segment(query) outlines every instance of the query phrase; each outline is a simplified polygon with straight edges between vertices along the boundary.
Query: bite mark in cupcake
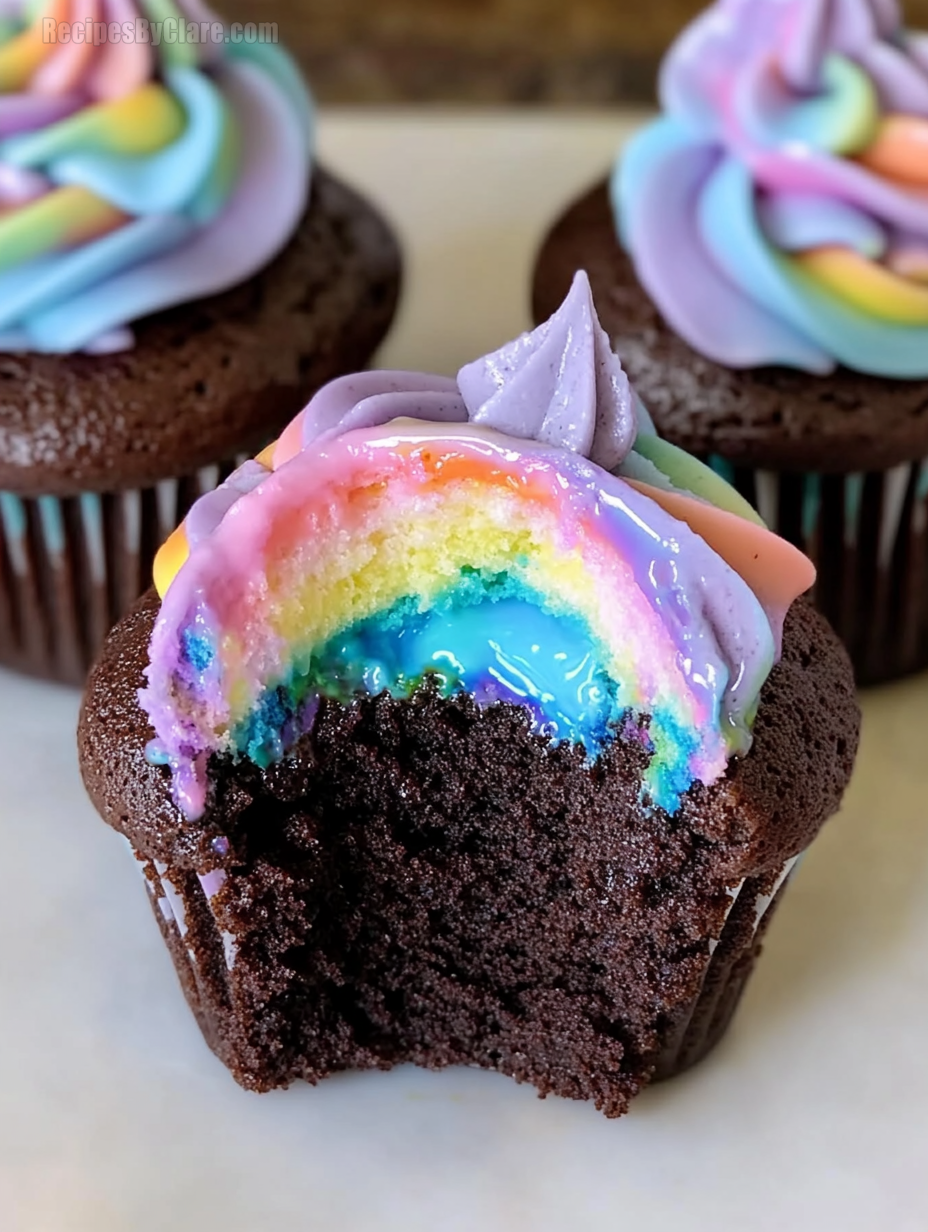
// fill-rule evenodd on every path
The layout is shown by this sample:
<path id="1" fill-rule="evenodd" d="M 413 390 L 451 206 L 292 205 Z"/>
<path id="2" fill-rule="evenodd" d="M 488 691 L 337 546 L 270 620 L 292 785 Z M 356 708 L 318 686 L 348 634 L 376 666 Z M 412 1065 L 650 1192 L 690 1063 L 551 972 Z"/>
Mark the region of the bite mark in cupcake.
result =
<path id="1" fill-rule="evenodd" d="M 795 859 L 838 805 L 853 764 L 859 719 L 848 660 L 821 617 L 796 596 L 813 576 L 809 562 L 774 536 L 702 465 L 661 444 L 600 329 L 583 275 L 553 320 L 450 378 L 425 374 L 365 372 L 327 385 L 268 450 L 195 506 L 159 561 L 159 585 L 114 630 L 89 683 L 78 732 L 84 781 L 102 817 L 130 842 L 187 998 L 210 1045 L 244 1087 L 261 1091 L 351 1068 L 474 1063 L 619 1116 L 648 1079 L 673 1075 L 699 1059 L 724 1034 Z"/>

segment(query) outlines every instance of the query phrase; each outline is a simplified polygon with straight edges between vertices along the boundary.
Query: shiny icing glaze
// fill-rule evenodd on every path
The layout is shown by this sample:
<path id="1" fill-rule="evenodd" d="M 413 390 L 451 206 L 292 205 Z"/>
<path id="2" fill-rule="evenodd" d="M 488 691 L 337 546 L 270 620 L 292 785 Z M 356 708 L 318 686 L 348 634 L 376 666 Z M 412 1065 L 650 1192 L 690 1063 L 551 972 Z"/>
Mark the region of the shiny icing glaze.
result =
<path id="1" fill-rule="evenodd" d="M 634 731 L 652 752 L 643 790 L 652 802 L 672 811 L 694 779 L 710 784 L 723 772 L 729 755 L 746 752 L 759 691 L 776 656 L 784 610 L 815 576 L 807 560 L 764 527 L 719 478 L 656 437 L 615 362 L 603 362 L 588 283 L 581 275 L 557 318 L 451 380 L 426 374 L 368 373 L 339 380 L 320 392 L 276 444 L 198 504 L 159 556 L 155 574 L 164 600 L 152 641 L 148 685 L 140 696 L 158 736 L 151 755 L 172 767 L 178 803 L 193 817 L 207 804 L 209 757 L 217 753 L 267 764 L 283 755 L 312 721 L 323 698 L 347 701 L 359 691 L 409 695 L 426 674 L 444 692 L 467 691 L 478 703 L 517 702 L 538 734 L 579 744 L 595 760 L 618 731 Z M 597 441 L 617 460 L 616 474 L 583 456 Z M 511 404 L 504 396 L 508 380 L 519 384 Z M 559 382 L 577 394 L 559 397 Z"/>

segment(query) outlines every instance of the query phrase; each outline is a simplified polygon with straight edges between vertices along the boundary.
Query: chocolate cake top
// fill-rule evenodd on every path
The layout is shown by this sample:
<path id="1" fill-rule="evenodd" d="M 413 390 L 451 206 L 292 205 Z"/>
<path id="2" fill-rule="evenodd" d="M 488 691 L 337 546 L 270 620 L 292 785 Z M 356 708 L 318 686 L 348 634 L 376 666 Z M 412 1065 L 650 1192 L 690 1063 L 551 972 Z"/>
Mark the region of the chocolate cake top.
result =
<path id="1" fill-rule="evenodd" d="M 135 323 L 135 346 L 111 355 L 48 355 L 35 353 L 0 355 L 0 488 L 28 496 L 141 487 L 259 447 L 291 417 L 309 392 L 339 372 L 362 364 L 381 337 L 398 292 L 400 259 L 394 235 L 365 201 L 320 169 L 316 172 L 309 207 L 284 251 L 254 276 L 222 294 L 174 307 Z"/>
<path id="2" fill-rule="evenodd" d="M 697 1058 L 723 1030 L 756 954 L 758 915 L 818 826 L 836 808 L 853 763 L 858 719 L 847 659 L 821 618 L 800 600 L 787 616 L 783 656 L 764 686 L 753 749 L 710 788 L 693 785 L 676 814 L 642 807 L 640 788 L 649 753 L 639 739 L 618 737 L 591 768 L 579 746 L 533 734 L 525 708 L 503 702 L 480 707 L 465 693 L 444 697 L 428 681 L 406 699 L 382 694 L 321 703 L 313 725 L 285 759 L 265 769 L 224 759 L 213 766 L 214 806 L 198 823 L 184 819 L 172 801 L 168 775 L 144 756 L 150 730 L 136 699 L 158 601 L 152 594 L 116 630 L 90 683 L 79 732 L 83 775 L 97 809 L 130 840 L 145 871 L 154 912 L 205 1037 L 243 1086 L 260 1091 L 350 1068 L 477 1063 L 534 1083 L 540 1092 L 589 1099 L 610 1116 L 621 1114 L 657 1064 L 664 1074 Z M 733 986 L 719 1005 L 719 982 L 733 966 Z"/>

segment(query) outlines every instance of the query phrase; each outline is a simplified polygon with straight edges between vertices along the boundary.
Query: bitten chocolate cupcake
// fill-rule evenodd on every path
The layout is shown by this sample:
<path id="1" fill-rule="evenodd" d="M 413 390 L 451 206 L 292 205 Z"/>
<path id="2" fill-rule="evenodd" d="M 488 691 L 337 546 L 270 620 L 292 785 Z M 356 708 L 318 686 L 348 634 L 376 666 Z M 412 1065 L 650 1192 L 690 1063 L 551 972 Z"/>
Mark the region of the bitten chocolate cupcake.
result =
<path id="1" fill-rule="evenodd" d="M 398 292 L 399 256 L 393 236 L 372 207 L 313 163 L 313 108 L 299 72 L 284 50 L 272 42 L 240 42 L 199 3 L 168 5 L 156 29 L 131 0 L 125 0 L 122 25 L 97 23 L 104 38 L 86 37 L 86 7 L 72 11 L 66 2 L 6 14 L 0 34 L 0 664 L 79 684 L 109 629 L 148 586 L 155 550 L 191 505 L 276 434 L 321 383 L 364 364 L 388 328 Z"/>
<path id="2" fill-rule="evenodd" d="M 610 185 L 600 184 L 558 221 L 540 253 L 534 284 L 535 313 L 540 320 L 559 302 L 576 268 L 588 269 L 601 318 L 663 436 L 705 459 L 757 507 L 769 524 L 809 554 L 819 567 L 814 599 L 845 640 L 860 683 L 881 681 L 928 665 L 928 186 L 928 38 L 905 32 L 893 0 L 719 0 L 680 37 L 663 63 L 660 82 L 663 116 L 640 132 L 620 155 Z"/>
<path id="3" fill-rule="evenodd" d="M 78 735 L 83 778 L 100 815 L 129 841 L 186 995 L 208 1042 L 242 1085 L 260 1091 L 350 1068 L 474 1063 L 618 1115 L 649 1078 L 673 1074 L 699 1058 L 724 1033 L 787 877 L 825 819 L 837 809 L 855 757 L 859 718 L 848 657 L 817 611 L 800 599 L 814 572 L 799 551 L 767 530 L 744 500 L 708 469 L 657 437 L 595 317 L 588 282 L 578 276 L 565 304 L 548 323 L 448 378 L 418 373 L 368 372 L 324 387 L 275 445 L 196 505 L 157 560 L 157 587 L 115 628 L 89 681 Z"/>

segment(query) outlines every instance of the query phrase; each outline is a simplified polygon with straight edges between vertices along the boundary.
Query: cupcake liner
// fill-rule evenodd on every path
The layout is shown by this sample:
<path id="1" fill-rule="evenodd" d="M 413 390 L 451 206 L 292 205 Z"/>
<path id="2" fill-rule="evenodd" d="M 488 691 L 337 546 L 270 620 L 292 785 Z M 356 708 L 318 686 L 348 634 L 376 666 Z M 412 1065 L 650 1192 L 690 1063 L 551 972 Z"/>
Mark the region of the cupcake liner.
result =
<path id="1" fill-rule="evenodd" d="M 245 458 L 237 457 L 181 477 L 165 479 L 150 487 L 61 498 L 49 495 L 28 498 L 0 490 L 0 665 L 80 686 L 110 629 L 151 583 L 153 559 L 159 546 L 181 521 L 192 503 L 227 477 Z"/>
<path id="2" fill-rule="evenodd" d="M 732 895 L 733 900 L 721 935 L 710 947 L 710 955 L 701 990 L 690 1004 L 674 1019 L 655 1058 L 654 1081 L 664 1080 L 682 1072 L 703 1058 L 721 1039 L 730 1023 L 760 952 L 762 939 L 780 901 L 788 880 L 801 858 L 801 854 L 787 861 L 776 875 L 746 879 Z"/>
<path id="3" fill-rule="evenodd" d="M 226 879 L 225 873 L 220 870 L 200 875 L 172 868 L 161 861 L 150 859 L 136 851 L 127 840 L 127 844 L 142 874 L 154 915 L 174 963 L 183 992 L 208 1045 L 227 1066 L 232 1066 L 236 1056 L 250 1045 L 237 1029 L 236 998 L 247 994 L 235 987 L 236 942 L 233 934 L 225 927 L 215 900 Z"/>
<path id="4" fill-rule="evenodd" d="M 928 459 L 906 463 L 884 471 L 837 474 L 779 472 L 734 466 L 720 455 L 710 455 L 706 462 L 755 506 L 770 528 L 799 547 L 814 560 L 819 574 L 811 596 L 848 648 L 858 685 L 872 684 L 928 667 Z"/>
<path id="5" fill-rule="evenodd" d="M 248 1009 L 249 987 L 247 978 L 240 983 L 235 976 L 237 949 L 235 936 L 226 926 L 220 893 L 228 877 L 221 869 L 201 875 L 176 869 L 138 853 L 127 840 L 127 844 L 143 875 L 154 915 L 173 959 L 183 991 L 209 1046 L 226 1065 L 234 1069 L 236 1056 L 256 1047 L 239 1029 L 237 1003 Z M 760 944 L 789 878 L 802 856 L 789 859 L 776 874 L 746 879 L 731 895 L 732 901 L 721 935 L 711 946 L 700 993 L 669 1024 L 660 1048 L 654 1058 L 654 1080 L 666 1079 L 690 1067 L 707 1054 L 721 1038 L 729 1024 L 760 951 Z"/>

